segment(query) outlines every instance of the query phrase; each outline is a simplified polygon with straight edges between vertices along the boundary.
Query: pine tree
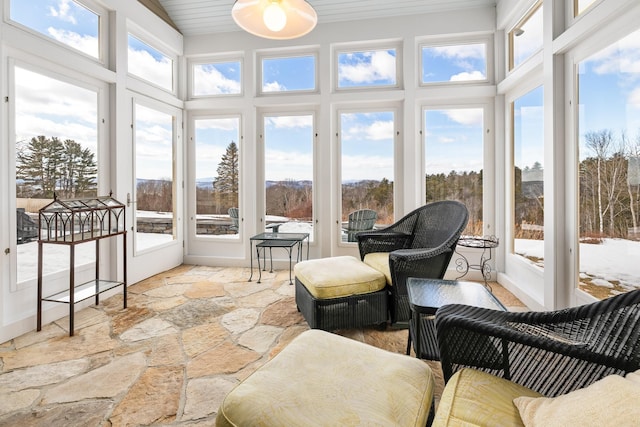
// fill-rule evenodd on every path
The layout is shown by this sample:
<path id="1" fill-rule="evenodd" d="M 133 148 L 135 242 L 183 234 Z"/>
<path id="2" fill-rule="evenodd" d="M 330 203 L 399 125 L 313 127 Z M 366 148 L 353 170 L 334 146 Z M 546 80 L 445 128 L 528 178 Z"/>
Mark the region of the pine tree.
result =
<path id="1" fill-rule="evenodd" d="M 238 147 L 233 140 L 228 146 L 225 153 L 222 157 L 217 169 L 217 177 L 213 183 L 214 192 L 219 194 L 225 200 L 226 204 L 225 209 L 238 205 L 239 170 L 238 169 L 239 160 L 238 153 Z"/>

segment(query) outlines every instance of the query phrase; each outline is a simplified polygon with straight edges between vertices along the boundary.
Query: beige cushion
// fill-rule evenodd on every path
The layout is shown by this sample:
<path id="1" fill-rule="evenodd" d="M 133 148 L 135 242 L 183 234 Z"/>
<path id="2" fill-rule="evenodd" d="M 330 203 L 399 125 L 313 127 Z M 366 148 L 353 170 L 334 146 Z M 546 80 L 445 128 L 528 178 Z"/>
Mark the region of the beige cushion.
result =
<path id="1" fill-rule="evenodd" d="M 392 279 L 389 264 L 389 253 L 383 252 L 381 253 L 372 253 L 366 254 L 363 260 L 365 264 L 366 264 L 372 267 L 383 274 L 384 274 L 386 281 L 388 285 L 392 285 Z"/>
<path id="2" fill-rule="evenodd" d="M 294 267 L 295 276 L 310 292 L 316 299 L 327 299 L 369 293 L 381 290 L 386 286 L 384 275 L 351 256 L 341 256 L 298 262 Z"/>
<path id="3" fill-rule="evenodd" d="M 437 408 L 433 426 L 523 426 L 517 409 L 513 403 L 513 399 L 519 396 L 528 396 L 537 397 L 541 395 L 522 386 L 502 378 L 472 369 L 463 369 L 453 375 L 447 383 Z"/>
<path id="4" fill-rule="evenodd" d="M 276 356 L 242 382 L 225 397 L 217 415 L 216 426 L 425 426 L 432 401 L 434 386 L 433 374 L 426 363 L 418 359 L 384 350 L 350 339 L 320 330 L 309 330 L 301 334 Z"/>
<path id="5" fill-rule="evenodd" d="M 637 425 L 640 421 L 640 384 L 636 378 L 627 378 L 617 375 L 610 375 L 584 388 L 554 398 L 538 397 L 540 398 L 522 397 L 514 399 L 514 403 L 518 409 L 525 426 L 609 426 Z"/>

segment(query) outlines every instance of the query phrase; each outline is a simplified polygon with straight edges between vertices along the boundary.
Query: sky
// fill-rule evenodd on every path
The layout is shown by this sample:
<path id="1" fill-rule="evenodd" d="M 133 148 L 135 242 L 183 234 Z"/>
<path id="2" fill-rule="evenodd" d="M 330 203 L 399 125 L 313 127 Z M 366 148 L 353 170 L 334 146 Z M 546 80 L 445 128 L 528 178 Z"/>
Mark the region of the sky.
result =
<path id="1" fill-rule="evenodd" d="M 580 63 L 580 133 L 607 128 L 619 133 L 624 130 L 634 138 L 640 128 L 640 30 L 615 44 L 595 53 Z M 96 146 L 94 118 L 90 117 L 97 109 L 86 105 L 96 102 L 95 92 L 88 90 L 71 90 L 71 86 L 33 74 L 20 89 L 24 98 L 21 123 L 17 127 L 19 140 L 34 134 L 52 135 L 59 131 L 88 146 Z M 393 178 L 392 148 L 395 111 L 362 110 L 356 111 L 339 111 L 342 160 L 342 180 Z M 425 167 L 427 173 L 447 173 L 451 171 L 478 171 L 482 166 L 482 110 L 469 108 L 445 109 L 424 111 L 426 152 Z M 22 24 L 94 57 L 98 57 L 98 16 L 70 0 L 11 0 L 11 17 Z M 312 156 L 313 117 L 301 111 L 302 116 L 286 114 L 282 117 L 259 118 L 258 129 L 262 128 L 271 141 L 266 151 L 269 179 L 307 179 Z M 486 53 L 483 43 L 425 45 L 421 47 L 421 81 L 426 85 L 453 82 L 483 81 L 487 76 Z M 398 53 L 394 47 L 337 52 L 337 79 L 340 88 L 357 90 L 368 87 L 387 87 L 397 85 Z M 312 54 L 290 57 L 262 57 L 262 92 L 276 93 L 315 90 L 317 83 L 317 58 Z M 198 96 L 236 96 L 242 93 L 242 61 L 225 60 L 197 64 L 193 71 L 193 95 Z M 515 100 L 517 105 L 515 121 L 521 125 L 522 132 L 516 135 L 524 168 L 543 161 L 540 98 L 527 94 Z M 172 60 L 134 37 L 129 36 L 129 70 L 161 87 L 171 90 Z M 525 33 L 515 38 L 518 63 L 537 49 L 541 40 L 540 12 L 536 12 L 522 27 Z M 202 160 L 218 154 L 238 135 L 237 129 L 229 133 L 224 119 L 210 124 L 208 134 L 196 135 L 197 139 L 215 138 L 208 144 L 219 148 L 203 153 Z M 137 142 L 140 150 L 151 153 L 158 134 L 152 135 L 145 130 Z M 37 101 L 48 93 L 52 94 L 46 102 L 57 98 L 61 109 L 42 111 Z M 142 175 L 159 179 L 165 168 L 156 168 L 150 161 L 148 167 L 141 165 Z M 197 168 L 199 177 L 211 177 L 217 166 L 212 159 L 210 165 Z M 162 128 L 165 118 L 159 113 L 157 123 L 144 122 L 150 128 Z M 64 116 L 55 117 L 56 111 L 65 111 Z M 581 147 L 581 158 L 589 154 Z"/>

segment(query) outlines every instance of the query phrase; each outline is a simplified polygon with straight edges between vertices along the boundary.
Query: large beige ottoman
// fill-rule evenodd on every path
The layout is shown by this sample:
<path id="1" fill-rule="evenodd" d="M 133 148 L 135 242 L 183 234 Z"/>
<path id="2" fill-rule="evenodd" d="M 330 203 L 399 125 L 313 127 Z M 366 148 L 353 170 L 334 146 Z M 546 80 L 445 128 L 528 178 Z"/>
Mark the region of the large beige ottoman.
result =
<path id="1" fill-rule="evenodd" d="M 382 273 L 352 256 L 334 257 L 310 260 L 297 263 L 294 268 L 295 280 L 295 296 L 297 307 L 311 328 L 329 331 L 340 329 L 359 328 L 371 325 L 386 326 L 388 318 L 388 292 L 386 279 Z"/>
<path id="2" fill-rule="evenodd" d="M 277 355 L 242 382 L 226 396 L 218 411 L 216 422 L 217 426 L 383 426 L 425 426 L 432 404 L 434 385 L 433 374 L 426 363 L 418 359 L 384 350 L 350 339 L 320 330 L 309 330 L 302 333 Z"/>

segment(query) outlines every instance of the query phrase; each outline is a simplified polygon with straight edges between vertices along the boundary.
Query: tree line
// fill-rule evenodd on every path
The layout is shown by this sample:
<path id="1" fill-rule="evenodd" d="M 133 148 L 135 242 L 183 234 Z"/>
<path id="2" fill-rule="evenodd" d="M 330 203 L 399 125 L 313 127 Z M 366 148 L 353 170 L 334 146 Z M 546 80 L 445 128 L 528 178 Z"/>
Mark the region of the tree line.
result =
<path id="1" fill-rule="evenodd" d="M 96 196 L 97 186 L 97 166 L 94 153 L 88 148 L 84 148 L 74 140 L 67 139 L 63 141 L 56 137 L 48 138 L 42 135 L 32 138 L 26 143 L 16 145 L 16 177 L 20 182 L 16 187 L 17 197 L 32 198 L 53 198 L 54 193 L 62 199 Z"/>

